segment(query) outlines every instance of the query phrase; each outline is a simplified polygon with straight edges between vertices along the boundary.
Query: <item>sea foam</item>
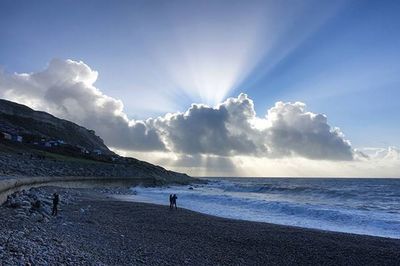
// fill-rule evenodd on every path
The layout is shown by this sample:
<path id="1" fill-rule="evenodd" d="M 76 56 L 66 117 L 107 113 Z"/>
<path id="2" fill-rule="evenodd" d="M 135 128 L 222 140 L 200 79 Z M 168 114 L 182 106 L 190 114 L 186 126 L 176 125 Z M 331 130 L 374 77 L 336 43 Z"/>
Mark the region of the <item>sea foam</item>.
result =
<path id="1" fill-rule="evenodd" d="M 188 186 L 174 186 L 158 188 L 152 188 L 134 187 L 135 195 L 127 196 L 129 200 L 169 205 L 169 194 L 178 194 L 178 206 L 203 213 L 228 218 L 272 223 L 333 231 L 370 235 L 394 238 L 400 238 L 400 179 L 356 179 L 266 178 L 232 178 L 228 179 L 214 178 L 207 184 Z"/>

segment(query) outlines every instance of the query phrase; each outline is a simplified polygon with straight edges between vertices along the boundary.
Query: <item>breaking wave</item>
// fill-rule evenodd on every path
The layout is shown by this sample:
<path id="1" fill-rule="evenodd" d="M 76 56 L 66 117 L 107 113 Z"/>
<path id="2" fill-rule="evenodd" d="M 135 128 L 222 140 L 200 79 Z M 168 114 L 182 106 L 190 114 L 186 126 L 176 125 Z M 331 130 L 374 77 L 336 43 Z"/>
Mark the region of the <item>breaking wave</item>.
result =
<path id="1" fill-rule="evenodd" d="M 303 178 L 299 179 L 287 178 L 232 178 L 228 179 L 214 178 L 207 184 L 188 186 L 175 186 L 160 188 L 148 188 L 138 187 L 132 188 L 136 194 L 128 197 L 131 200 L 168 205 L 168 195 L 175 192 L 178 196 L 178 206 L 212 215 L 229 218 L 273 223 L 334 231 L 396 238 L 400 238 L 400 179 L 319 179 Z"/>

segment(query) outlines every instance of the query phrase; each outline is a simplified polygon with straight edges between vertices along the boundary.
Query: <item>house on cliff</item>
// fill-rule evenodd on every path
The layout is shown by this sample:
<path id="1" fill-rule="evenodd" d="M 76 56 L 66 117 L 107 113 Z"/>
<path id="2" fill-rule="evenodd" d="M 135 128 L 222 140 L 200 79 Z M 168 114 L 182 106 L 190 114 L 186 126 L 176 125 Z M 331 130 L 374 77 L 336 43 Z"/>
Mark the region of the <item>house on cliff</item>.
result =
<path id="1" fill-rule="evenodd" d="M 14 141 L 15 142 L 20 142 L 20 144 L 23 140 L 23 137 L 19 135 L 7 132 L 0 132 L 0 138 L 4 140 Z"/>

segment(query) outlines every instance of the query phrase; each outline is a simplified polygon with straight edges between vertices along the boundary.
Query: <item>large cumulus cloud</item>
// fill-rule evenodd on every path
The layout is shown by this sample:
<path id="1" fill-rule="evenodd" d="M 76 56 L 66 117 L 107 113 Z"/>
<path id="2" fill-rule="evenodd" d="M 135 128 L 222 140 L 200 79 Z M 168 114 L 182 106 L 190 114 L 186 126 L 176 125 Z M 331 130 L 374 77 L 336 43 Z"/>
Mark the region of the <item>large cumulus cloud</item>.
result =
<path id="1" fill-rule="evenodd" d="M 266 117 L 257 117 L 253 102 L 246 94 L 241 94 L 236 98 L 230 98 L 215 107 L 211 107 L 200 104 L 193 104 L 186 112 L 167 114 L 162 117 L 140 121 L 130 120 L 124 112 L 122 102 L 104 94 L 93 85 L 97 78 L 98 73 L 82 62 L 70 60 L 52 60 L 44 71 L 30 74 L 12 74 L 0 73 L 0 97 L 22 103 L 39 110 L 43 110 L 95 130 L 110 146 L 135 151 L 165 151 L 197 157 L 201 155 L 226 156 L 244 155 L 275 158 L 293 156 L 330 160 L 352 160 L 353 152 L 350 144 L 338 128 L 332 128 L 328 123 L 325 115 L 308 112 L 304 103 L 287 103 L 279 102 L 267 112 Z"/>
<path id="2" fill-rule="evenodd" d="M 339 128 L 331 128 L 327 122 L 327 118 L 325 115 L 306 112 L 306 107 L 304 103 L 297 102 L 295 103 L 289 103 L 277 102 L 274 107 L 268 110 L 268 114 L 266 118 L 270 125 L 265 131 L 266 140 L 273 156 L 281 156 L 294 154 L 313 159 L 320 159 L 327 158 L 335 160 L 347 160 L 352 159 L 353 153 L 349 141 L 345 140 L 343 134 Z"/>
<path id="3" fill-rule="evenodd" d="M 148 128 L 144 122 L 140 121 L 133 121 L 129 120 L 123 110 L 123 105 L 122 101 L 115 99 L 104 94 L 93 85 L 97 78 L 98 73 L 82 62 L 54 59 L 49 64 L 47 68 L 41 72 L 29 74 L 16 74 L 8 75 L 4 73 L 0 73 L 0 95 L 1 97 L 27 105 L 35 109 L 49 112 L 59 117 L 67 119 L 92 129 L 96 129 L 97 134 L 104 138 L 107 144 L 112 146 L 137 150 L 161 150 L 165 149 L 164 144 L 160 139 L 158 134 L 153 130 Z"/>
<path id="4" fill-rule="evenodd" d="M 278 102 L 269 110 L 265 118 L 256 117 L 253 101 L 245 94 L 241 94 L 236 98 L 230 98 L 216 107 L 212 108 L 204 105 L 194 104 L 187 112 L 171 114 L 153 121 L 152 126 L 158 130 L 171 150 L 188 154 L 237 155 L 249 155 L 271 157 L 298 156 L 314 159 L 349 160 L 353 159 L 353 153 L 349 141 L 345 140 L 344 136 L 339 129 L 330 127 L 325 115 L 307 112 L 305 104 L 299 102 L 293 103 Z"/>
<path id="5" fill-rule="evenodd" d="M 249 126 L 248 122 L 255 114 L 247 112 L 253 112 L 253 108 L 250 106 L 251 102 L 243 93 L 238 99 L 232 98 L 214 108 L 199 104 L 194 104 L 184 113 L 167 114 L 166 116 L 158 118 L 152 121 L 152 126 L 158 130 L 163 137 L 169 148 L 174 151 L 187 154 L 207 154 L 222 155 L 245 154 L 254 154 L 259 150 L 258 141 L 251 136 L 254 132 Z"/>

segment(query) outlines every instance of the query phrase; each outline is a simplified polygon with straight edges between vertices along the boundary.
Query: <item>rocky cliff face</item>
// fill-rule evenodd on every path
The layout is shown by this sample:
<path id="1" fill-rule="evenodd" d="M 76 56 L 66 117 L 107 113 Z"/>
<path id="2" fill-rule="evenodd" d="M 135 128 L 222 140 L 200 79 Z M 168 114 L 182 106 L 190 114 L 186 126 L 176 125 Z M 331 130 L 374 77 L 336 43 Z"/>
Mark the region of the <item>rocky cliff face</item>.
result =
<path id="1" fill-rule="evenodd" d="M 29 138 L 43 138 L 47 140 L 62 140 L 69 144 L 74 146 L 78 145 L 84 147 L 89 150 L 99 150 L 104 154 L 113 154 L 104 143 L 100 137 L 96 136 L 94 130 L 89 130 L 72 122 L 55 117 L 47 113 L 34 110 L 26 106 L 13 102 L 1 99 L 0 100 L 0 132 L 3 131 L 11 133 L 15 133 L 21 135 L 25 135 Z"/>

